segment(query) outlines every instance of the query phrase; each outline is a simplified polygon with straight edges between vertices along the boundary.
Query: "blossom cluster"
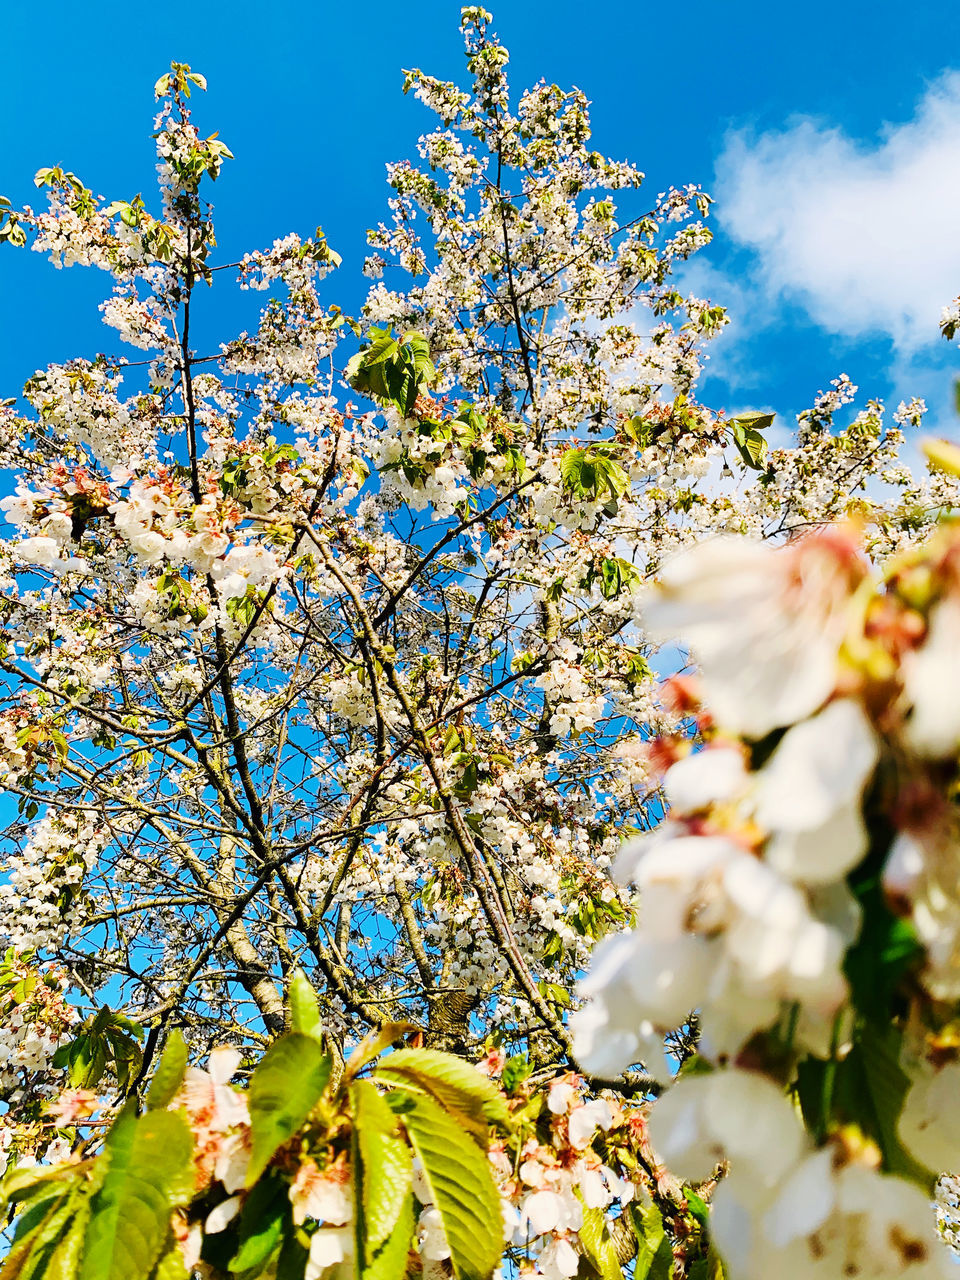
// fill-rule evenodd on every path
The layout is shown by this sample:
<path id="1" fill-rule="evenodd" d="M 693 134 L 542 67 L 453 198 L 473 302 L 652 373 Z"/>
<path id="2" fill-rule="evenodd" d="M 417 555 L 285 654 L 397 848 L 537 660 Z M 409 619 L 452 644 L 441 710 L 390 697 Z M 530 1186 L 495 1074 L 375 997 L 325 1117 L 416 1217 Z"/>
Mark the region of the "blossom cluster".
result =
<path id="1" fill-rule="evenodd" d="M 881 1123 L 898 1127 L 898 1141 L 918 1165 L 938 1174 L 960 1159 L 949 1100 L 957 1069 L 949 1033 L 960 987 L 955 796 L 960 728 L 950 669 L 960 638 L 960 531 L 947 523 L 925 544 L 873 570 L 854 527 L 833 529 L 780 546 L 714 539 L 670 562 L 641 610 L 651 636 L 684 642 L 698 665 L 700 750 L 682 736 L 652 743 L 668 814 L 656 830 L 621 847 L 615 873 L 638 889 L 638 927 L 600 943 L 581 991 L 588 1003 L 574 1015 L 577 1051 L 591 1069 L 611 1073 L 641 1059 L 666 1085 L 674 1074 L 664 1038 L 696 1009 L 701 1033 L 698 1054 L 718 1071 L 675 1083 L 653 1113 L 664 1159 L 697 1149 L 701 1178 L 729 1157 L 734 1171 L 718 1193 L 719 1239 L 740 1274 L 935 1274 L 935 1253 L 906 1230 L 923 1195 L 874 1166 L 897 1167 L 879 1130 L 853 1142 L 843 1124 L 865 1123 L 850 1097 L 826 1104 L 815 1125 L 830 1141 L 820 1150 L 801 1142 L 793 1108 L 759 1072 L 796 1089 L 808 1123 L 811 1103 L 802 1095 L 811 1060 L 842 1076 L 893 1036 L 893 1065 L 911 1086 Z M 734 1132 L 763 1134 L 738 1167 Z M 856 1243 L 874 1236 L 889 1253 L 873 1257 Z M 770 1121 L 747 1118 L 770 1095 Z M 729 1126 L 726 1137 L 711 1137 L 711 1126 Z"/>

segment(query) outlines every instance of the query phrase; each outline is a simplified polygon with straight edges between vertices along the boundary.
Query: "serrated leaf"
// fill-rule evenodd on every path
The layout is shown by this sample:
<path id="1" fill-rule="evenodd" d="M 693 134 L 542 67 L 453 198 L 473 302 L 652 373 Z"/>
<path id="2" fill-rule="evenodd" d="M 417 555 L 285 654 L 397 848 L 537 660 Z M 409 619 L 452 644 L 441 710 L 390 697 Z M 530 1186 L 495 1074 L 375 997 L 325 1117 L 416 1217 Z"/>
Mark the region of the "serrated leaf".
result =
<path id="1" fill-rule="evenodd" d="M 290 1139 L 306 1119 L 321 1096 L 330 1075 L 330 1061 L 314 1038 L 294 1032 L 281 1038 L 269 1047 L 252 1075 L 247 1095 L 251 1124 L 251 1154 L 245 1184 L 248 1189 L 257 1181 L 278 1148 Z"/>
<path id="2" fill-rule="evenodd" d="M 66 1163 L 55 1166 L 36 1166 L 28 1168 L 12 1167 L 0 1182 L 0 1212 L 10 1203 L 40 1202 L 62 1193 L 62 1184 L 82 1177 L 98 1164 L 93 1159 L 77 1164 Z"/>
<path id="3" fill-rule="evenodd" d="M 494 1122 L 506 1126 L 510 1125 L 510 1112 L 505 1100 L 490 1079 L 479 1072 L 473 1065 L 454 1055 L 427 1049 L 401 1049 L 383 1058 L 377 1068 L 377 1076 L 390 1081 L 411 1084 L 428 1092 L 447 1110 L 457 1113 L 457 1118 L 485 1142 L 488 1124 Z"/>
<path id="4" fill-rule="evenodd" d="M 580 494 L 582 490 L 581 478 L 584 464 L 584 450 L 579 448 L 571 448 L 564 453 L 560 462 L 560 471 L 562 486 L 575 494 Z"/>
<path id="5" fill-rule="evenodd" d="M 297 969 L 290 982 L 288 999 L 292 1026 L 294 1031 L 307 1035 L 319 1041 L 322 1040 L 323 1030 L 316 993 L 302 970 Z"/>
<path id="6" fill-rule="evenodd" d="M 176 1095 L 182 1085 L 186 1069 L 188 1056 L 187 1048 L 183 1037 L 179 1030 L 173 1030 L 168 1037 L 163 1051 L 150 1083 L 146 1098 L 147 1110 L 161 1110 L 167 1107 Z"/>
<path id="7" fill-rule="evenodd" d="M 616 1249 L 608 1230 L 604 1213 L 598 1208 L 592 1208 L 584 1204 L 582 1210 L 582 1225 L 578 1233 L 580 1242 L 590 1260 L 603 1280 L 622 1280 L 623 1276 Z"/>
<path id="8" fill-rule="evenodd" d="M 150 1112 L 138 1119 L 133 1105 L 128 1104 L 109 1133 L 102 1158 L 107 1162 L 107 1171 L 100 1189 L 94 1197 L 79 1272 L 79 1280 L 138 1280 L 149 1275 L 162 1250 L 169 1231 L 171 1208 L 185 1201 L 192 1188 L 192 1138 L 184 1115 L 178 1112 Z"/>
<path id="9" fill-rule="evenodd" d="M 404 1090 L 402 1117 L 416 1154 L 420 1159 L 433 1202 L 440 1214 L 449 1247 L 454 1274 L 461 1280 L 488 1280 L 500 1262 L 504 1250 L 499 1197 L 486 1156 L 459 1125 L 430 1097 Z"/>
<path id="10" fill-rule="evenodd" d="M 364 1263 L 372 1262 L 373 1255 L 392 1235 L 412 1185 L 412 1160 L 408 1146 L 399 1131 L 399 1122 L 372 1082 L 360 1080 L 350 1083 L 349 1092 L 354 1122 L 353 1136 L 359 1167 L 355 1182 L 364 1224 L 363 1238 L 360 1242 Z"/>

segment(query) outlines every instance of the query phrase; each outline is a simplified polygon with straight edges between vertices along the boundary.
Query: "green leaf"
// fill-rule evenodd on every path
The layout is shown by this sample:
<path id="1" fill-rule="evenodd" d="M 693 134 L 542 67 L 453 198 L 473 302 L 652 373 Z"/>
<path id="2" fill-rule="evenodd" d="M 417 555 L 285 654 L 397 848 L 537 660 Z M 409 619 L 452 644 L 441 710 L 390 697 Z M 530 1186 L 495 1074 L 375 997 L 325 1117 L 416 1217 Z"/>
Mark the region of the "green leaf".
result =
<path id="1" fill-rule="evenodd" d="M 180 1030 L 174 1030 L 169 1034 L 161 1057 L 151 1080 L 146 1099 L 147 1110 L 164 1110 L 176 1095 L 182 1085 L 187 1063 L 187 1048 Z"/>
<path id="2" fill-rule="evenodd" d="M 894 1027 L 878 1028 L 866 1023 L 857 1032 L 855 1045 L 839 1066 L 835 1097 L 837 1107 L 842 1109 L 876 1140 L 882 1151 L 885 1169 L 912 1179 L 931 1191 L 937 1175 L 916 1162 L 902 1146 L 897 1135 L 897 1123 L 910 1082 L 899 1064 L 901 1041 L 900 1033 Z"/>
<path id="3" fill-rule="evenodd" d="M 58 1251 L 58 1246 L 69 1232 L 70 1222 L 82 1198 L 82 1191 L 78 1188 L 60 1201 L 46 1213 L 39 1227 L 32 1232 L 30 1253 L 18 1274 L 24 1280 L 31 1280 L 35 1277 L 47 1276 L 51 1259 Z"/>
<path id="4" fill-rule="evenodd" d="M 504 1090 L 512 1092 L 533 1073 L 533 1067 L 524 1054 L 516 1054 L 506 1060 L 501 1075 L 501 1083 Z"/>
<path id="5" fill-rule="evenodd" d="M 53 1212 L 69 1198 L 72 1190 L 68 1187 L 57 1183 L 41 1185 L 36 1195 L 32 1196 L 28 1205 L 23 1208 L 17 1220 L 13 1238 L 16 1241 L 36 1231 L 49 1215 Z"/>
<path id="6" fill-rule="evenodd" d="M 431 384 L 436 376 L 436 370 L 429 356 L 429 347 L 425 338 L 414 331 L 405 332 L 399 340 L 393 336 L 391 329 L 372 327 L 369 334 L 369 343 L 365 349 L 351 358 L 345 371 L 346 380 L 355 389 L 380 401 L 393 401 L 406 417 L 412 412 L 421 386 Z"/>
<path id="7" fill-rule="evenodd" d="M 694 1052 L 684 1060 L 677 1073 L 677 1078 L 685 1078 L 689 1076 L 711 1074 L 715 1069 L 714 1065 L 706 1058 Z"/>
<path id="8" fill-rule="evenodd" d="M 578 1234 L 580 1242 L 589 1258 L 602 1280 L 622 1280 L 623 1274 L 617 1255 L 617 1251 L 608 1231 L 604 1213 L 598 1208 L 594 1208 L 584 1205 L 582 1210 L 583 1222 Z"/>
<path id="9" fill-rule="evenodd" d="M 134 1104 L 128 1104 L 108 1134 L 103 1155 L 108 1167 L 101 1187 L 94 1197 L 78 1280 L 146 1280 L 159 1257 L 169 1232 L 171 1208 L 186 1200 L 192 1188 L 192 1139 L 185 1117 L 179 1112 L 156 1111 L 137 1118 Z"/>
<path id="10" fill-rule="evenodd" d="M 706 1257 L 698 1259 L 691 1266 L 689 1272 L 689 1280 L 724 1280 L 724 1273 L 720 1257 L 715 1250 L 711 1247 Z"/>
<path id="11" fill-rule="evenodd" d="M 743 420 L 733 419 L 730 424 L 732 431 L 734 444 L 746 466 L 756 470 L 764 470 L 766 465 L 767 442 L 757 429 L 744 425 Z"/>
<path id="12" fill-rule="evenodd" d="M 687 1204 L 689 1213 L 695 1218 L 702 1228 L 706 1228 L 709 1218 L 709 1209 L 704 1200 L 694 1191 L 689 1187 L 684 1187 L 684 1194 Z"/>
<path id="13" fill-rule="evenodd" d="M 856 868 L 848 881 L 863 910 L 863 920 L 857 940 L 847 951 L 844 961 L 844 972 L 850 983 L 853 1002 L 858 1011 L 880 1025 L 889 1022 L 896 990 L 905 974 L 922 960 L 924 950 L 911 923 L 893 914 L 884 895 L 879 870 L 871 867 Z"/>
<path id="14" fill-rule="evenodd" d="M 499 1197 L 486 1156 L 456 1122 L 431 1097 L 403 1091 L 401 1114 L 415 1152 L 420 1159 L 433 1202 L 439 1212 L 450 1249 L 452 1266 L 457 1280 L 488 1280 L 502 1258 L 503 1240 Z"/>
<path id="15" fill-rule="evenodd" d="M 673 1253 L 669 1238 L 666 1234 L 661 1213 L 654 1202 L 647 1205 L 631 1205 L 630 1212 L 638 1244 L 633 1280 L 670 1280 L 673 1267 Z"/>
<path id="16" fill-rule="evenodd" d="M 470 1063 L 451 1054 L 425 1049 L 402 1049 L 385 1056 L 377 1066 L 377 1078 L 417 1087 L 430 1093 L 444 1109 L 456 1113 L 457 1119 L 486 1143 L 488 1123 L 494 1122 L 509 1127 L 510 1113 L 505 1100 L 491 1080 Z"/>
<path id="17" fill-rule="evenodd" d="M 171 1230 L 160 1257 L 151 1275 L 150 1280 L 192 1280 L 193 1273 L 189 1273 L 185 1265 L 182 1252 Z"/>
<path id="18" fill-rule="evenodd" d="M 296 1235 L 291 1233 L 286 1236 L 280 1251 L 277 1263 L 276 1280 L 303 1280 L 308 1260 L 308 1252 Z"/>
<path id="19" fill-rule="evenodd" d="M 759 432 L 767 429 L 773 424 L 776 415 L 772 413 L 768 413 L 753 412 L 751 413 L 741 414 L 734 420 L 741 424 L 745 429 L 751 430 Z"/>
<path id="20" fill-rule="evenodd" d="M 43 1280 L 75 1280 L 80 1262 L 81 1254 L 91 1214 L 91 1199 L 85 1196 L 81 1201 L 69 1227 L 62 1236 L 50 1260 Z"/>
<path id="21" fill-rule="evenodd" d="M 73 1164 L 63 1164 L 54 1166 L 35 1166 L 20 1168 L 14 1165 L 0 1180 L 0 1210 L 4 1210 L 8 1203 L 28 1201 L 38 1198 L 46 1198 L 58 1192 L 48 1190 L 50 1183 L 59 1184 L 80 1177 L 84 1171 L 84 1166 Z"/>
<path id="22" fill-rule="evenodd" d="M 301 969 L 297 969 L 291 979 L 288 999 L 293 1030 L 319 1041 L 322 1041 L 323 1030 L 316 993 Z"/>
<path id="23" fill-rule="evenodd" d="M 581 494 L 583 490 L 581 479 L 583 471 L 585 453 L 583 449 L 577 448 L 571 448 L 564 453 L 561 459 L 560 470 L 562 487 L 577 495 Z"/>
<path id="24" fill-rule="evenodd" d="M 287 1185 L 278 1178 L 267 1176 L 256 1184 L 244 1202 L 237 1226 L 239 1245 L 229 1264 L 232 1271 L 241 1272 L 262 1267 L 279 1247 L 283 1239 L 285 1226 L 290 1225 L 291 1209 Z"/>
<path id="25" fill-rule="evenodd" d="M 408 1272 L 408 1262 L 416 1228 L 416 1221 L 412 1194 L 408 1194 L 404 1202 L 391 1235 L 360 1272 L 360 1280 L 403 1280 Z"/>
<path id="26" fill-rule="evenodd" d="M 359 1164 L 358 1192 L 364 1225 L 363 1239 L 358 1242 L 365 1264 L 372 1261 L 373 1254 L 385 1244 L 394 1231 L 412 1186 L 412 1161 L 409 1148 L 400 1133 L 398 1119 L 372 1082 L 361 1080 L 350 1083 L 349 1091 L 354 1123 L 355 1164 Z"/>
<path id="27" fill-rule="evenodd" d="M 244 1185 L 249 1189 L 262 1174 L 276 1150 L 293 1136 L 309 1115 L 322 1094 L 330 1074 L 330 1060 L 312 1037 L 295 1032 L 281 1038 L 269 1047 L 252 1075 L 247 1095 L 251 1122 L 251 1156 Z"/>

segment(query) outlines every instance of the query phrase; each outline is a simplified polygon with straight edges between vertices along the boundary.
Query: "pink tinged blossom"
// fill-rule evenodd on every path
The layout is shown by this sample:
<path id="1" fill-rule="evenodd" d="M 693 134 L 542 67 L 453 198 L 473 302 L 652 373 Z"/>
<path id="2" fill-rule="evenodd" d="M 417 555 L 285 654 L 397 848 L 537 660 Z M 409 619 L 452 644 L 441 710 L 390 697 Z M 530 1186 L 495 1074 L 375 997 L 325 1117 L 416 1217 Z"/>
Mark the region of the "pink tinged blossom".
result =
<path id="1" fill-rule="evenodd" d="M 547 1101 L 548 1108 L 553 1115 L 564 1115 L 578 1095 L 575 1086 L 567 1080 L 553 1081 L 549 1091 Z"/>
<path id="2" fill-rule="evenodd" d="M 807 716 L 825 702 L 837 683 L 837 654 L 844 634 L 851 573 L 847 556 L 827 538 L 813 538 L 781 550 L 740 537 L 718 537 L 704 542 L 676 557 L 665 567 L 658 592 L 649 598 L 643 610 L 644 625 L 653 639 L 688 643 L 701 672 L 704 700 L 721 727 L 755 738 Z"/>
<path id="3" fill-rule="evenodd" d="M 298 1226 L 308 1217 L 320 1222 L 342 1225 L 351 1221 L 353 1216 L 352 1188 L 345 1168 L 341 1164 L 322 1172 L 313 1161 L 301 1163 L 288 1194 L 293 1207 L 293 1220 Z"/>
<path id="4" fill-rule="evenodd" d="M 49 1104 L 48 1111 L 59 1127 L 65 1127 L 86 1119 L 93 1115 L 100 1107 L 100 1101 L 95 1091 L 83 1089 L 67 1089 L 62 1092 L 59 1097 Z"/>

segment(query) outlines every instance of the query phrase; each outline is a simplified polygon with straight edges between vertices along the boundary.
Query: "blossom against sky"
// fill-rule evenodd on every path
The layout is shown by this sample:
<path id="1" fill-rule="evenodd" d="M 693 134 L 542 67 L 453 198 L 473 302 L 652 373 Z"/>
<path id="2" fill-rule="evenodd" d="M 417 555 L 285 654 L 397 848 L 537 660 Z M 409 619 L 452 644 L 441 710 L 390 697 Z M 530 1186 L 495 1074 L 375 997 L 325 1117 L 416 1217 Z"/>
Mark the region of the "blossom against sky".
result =
<path id="1" fill-rule="evenodd" d="M 776 12 L 758 0 L 722 7 L 696 0 L 684 7 L 682 24 L 671 6 L 620 2 L 589 8 L 569 0 L 505 0 L 494 8 L 497 28 L 511 51 L 514 89 L 543 78 L 582 88 L 592 100 L 596 144 L 607 153 L 636 161 L 647 173 L 650 200 L 667 185 L 698 182 L 718 196 L 715 244 L 691 264 L 687 285 L 728 306 L 735 323 L 716 345 L 704 398 L 734 410 L 748 401 L 776 408 L 789 420 L 842 370 L 867 393 L 895 400 L 916 393 L 946 415 L 954 357 L 937 339 L 938 308 L 960 293 L 960 237 L 950 234 L 958 187 L 960 127 L 960 9 L 931 0 L 910 5 L 814 2 Z M 418 65 L 443 77 L 464 77 L 456 0 L 426 0 L 413 11 L 377 0 L 362 6 L 282 0 L 269 4 L 200 0 L 185 22 L 143 6 L 115 16 L 52 0 L 40 21 L 27 5 L 7 14 L 0 58 L 6 108 L 0 116 L 0 191 L 18 204 L 32 197 L 31 175 L 42 164 L 63 163 L 99 193 L 118 198 L 151 189 L 153 157 L 145 137 L 153 117 L 152 83 L 173 57 L 205 72 L 211 89 L 197 109 L 201 128 L 217 129 L 236 155 L 216 193 L 218 234 L 226 255 L 320 223 L 345 264 L 330 286 L 331 299 L 357 311 L 366 286 L 360 274 L 365 230 L 386 215 L 385 162 L 410 156 L 430 119 L 418 102 L 401 96 L 402 68 Z M 95 317 L 103 282 L 86 272 L 71 272 L 53 294 L 53 267 L 7 249 L 0 256 L 0 389 L 10 395 L 41 363 L 112 345 Z"/>

